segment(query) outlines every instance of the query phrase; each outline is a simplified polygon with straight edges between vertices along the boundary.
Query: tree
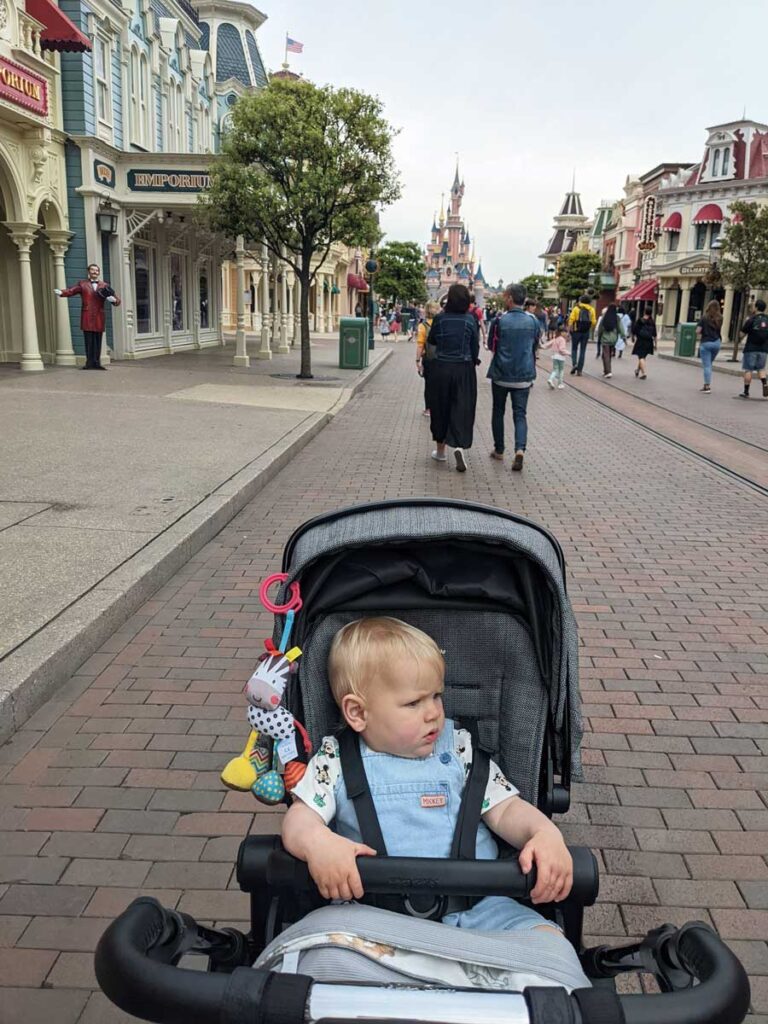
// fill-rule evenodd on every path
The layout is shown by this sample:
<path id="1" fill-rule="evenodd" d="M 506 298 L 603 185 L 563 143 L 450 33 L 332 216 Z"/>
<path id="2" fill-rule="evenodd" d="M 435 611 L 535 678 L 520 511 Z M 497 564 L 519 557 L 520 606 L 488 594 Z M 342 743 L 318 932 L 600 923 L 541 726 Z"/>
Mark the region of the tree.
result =
<path id="1" fill-rule="evenodd" d="M 425 265 L 421 249 L 416 243 L 392 241 L 386 244 L 378 250 L 379 269 L 376 281 L 376 292 L 387 301 L 422 304 L 427 301 L 427 293 L 425 283 Z"/>
<path id="2" fill-rule="evenodd" d="M 520 283 L 526 290 L 527 296 L 534 299 L 541 300 L 550 283 L 549 277 L 541 274 L 532 273 L 521 279 Z"/>
<path id="3" fill-rule="evenodd" d="M 740 220 L 727 224 L 722 240 L 722 253 L 718 268 L 722 276 L 733 288 L 735 293 L 746 298 L 752 289 L 768 287 L 768 207 L 759 207 L 756 203 L 737 201 L 730 206 L 730 214 L 740 214 Z M 739 334 L 737 329 L 733 343 L 731 361 L 738 360 Z"/>
<path id="4" fill-rule="evenodd" d="M 558 288 L 560 296 L 567 299 L 577 299 L 590 289 L 590 275 L 601 270 L 601 259 L 598 254 L 587 252 L 565 254 L 560 260 L 558 276 Z"/>
<path id="5" fill-rule="evenodd" d="M 391 152 L 392 129 L 383 116 L 379 99 L 349 88 L 318 87 L 308 81 L 275 79 L 262 91 L 241 97 L 232 112 L 232 127 L 225 137 L 222 155 L 211 168 L 211 188 L 202 200 L 210 226 L 232 237 L 241 235 L 253 244 L 265 244 L 270 252 L 293 267 L 300 285 L 301 378 L 312 378 L 309 326 L 309 294 L 316 274 L 334 242 L 367 247 L 379 239 L 376 210 L 399 199 L 401 189 Z"/>

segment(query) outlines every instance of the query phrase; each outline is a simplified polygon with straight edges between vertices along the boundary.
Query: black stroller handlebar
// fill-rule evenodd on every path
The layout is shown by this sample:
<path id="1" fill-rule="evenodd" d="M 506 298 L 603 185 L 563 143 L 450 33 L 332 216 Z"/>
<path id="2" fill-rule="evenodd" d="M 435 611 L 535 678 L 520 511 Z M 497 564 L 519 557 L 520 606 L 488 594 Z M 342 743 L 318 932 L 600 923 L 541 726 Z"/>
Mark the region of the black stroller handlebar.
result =
<path id="1" fill-rule="evenodd" d="M 740 1024 L 748 1010 L 750 995 L 748 979 L 739 961 L 708 926 L 698 922 L 666 932 L 656 951 L 672 968 L 688 977 L 693 987 L 657 995 L 613 996 L 613 1015 L 606 1016 L 605 990 L 584 988 L 569 996 L 560 988 L 527 989 L 522 993 L 420 989 L 317 983 L 302 975 L 286 975 L 240 966 L 231 973 L 208 973 L 176 967 L 185 932 L 198 932 L 198 924 L 188 916 L 164 909 L 155 899 L 144 897 L 135 900 L 107 929 L 96 948 L 95 971 L 102 990 L 120 1009 L 157 1024 L 242 1024 L 254 1020 L 267 1024 L 314 1024 L 331 1019 L 340 1024 L 360 1020 L 392 1022 L 405 1019 L 426 1024 L 486 1021 L 496 1024 L 542 1024 L 546 1019 L 619 1021 L 622 1015 L 628 1024 Z"/>
<path id="2" fill-rule="evenodd" d="M 504 895 L 522 900 L 528 897 L 536 884 L 536 868 L 527 874 L 523 874 L 516 856 L 495 860 L 477 860 L 463 861 L 438 858 L 358 857 L 357 864 L 365 893 L 380 895 L 386 894 L 463 896 Z M 237 877 L 242 891 L 257 892 L 264 889 L 311 893 L 317 893 L 306 864 L 286 852 L 276 837 L 251 836 L 241 843 L 237 867 Z M 574 867 L 573 885 L 569 899 L 583 906 L 590 906 L 596 901 L 599 888 L 598 862 L 587 847 L 569 847 Z"/>

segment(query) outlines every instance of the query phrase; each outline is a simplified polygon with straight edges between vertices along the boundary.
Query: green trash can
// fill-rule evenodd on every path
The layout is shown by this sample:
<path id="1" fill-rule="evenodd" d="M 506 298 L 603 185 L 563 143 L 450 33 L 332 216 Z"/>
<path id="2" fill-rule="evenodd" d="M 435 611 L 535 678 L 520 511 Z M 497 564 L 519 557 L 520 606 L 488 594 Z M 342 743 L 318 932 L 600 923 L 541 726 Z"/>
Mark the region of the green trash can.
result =
<path id="1" fill-rule="evenodd" d="M 364 318 L 345 317 L 340 319 L 339 356 L 339 369 L 362 369 L 368 365 L 368 320 Z"/>
<path id="2" fill-rule="evenodd" d="M 697 323 L 679 323 L 677 329 L 675 351 L 675 356 L 690 357 L 694 357 L 696 350 L 696 337 Z"/>

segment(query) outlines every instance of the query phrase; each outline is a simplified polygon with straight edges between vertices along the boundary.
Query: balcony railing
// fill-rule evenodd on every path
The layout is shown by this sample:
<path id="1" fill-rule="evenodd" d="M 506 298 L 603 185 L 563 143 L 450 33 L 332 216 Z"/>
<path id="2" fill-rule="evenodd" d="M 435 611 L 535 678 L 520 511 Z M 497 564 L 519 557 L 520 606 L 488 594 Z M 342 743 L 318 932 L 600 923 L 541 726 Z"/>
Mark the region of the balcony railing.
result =
<path id="1" fill-rule="evenodd" d="M 656 252 L 652 264 L 653 267 L 667 266 L 682 261 L 708 263 L 713 262 L 717 254 L 715 250 L 706 249 L 690 250 L 680 249 L 676 251 Z"/>
<path id="2" fill-rule="evenodd" d="M 41 48 L 40 37 L 44 27 L 39 22 L 32 18 L 21 10 L 17 10 L 18 23 L 19 29 L 19 48 L 33 55 L 39 60 L 43 60 L 44 56 Z"/>

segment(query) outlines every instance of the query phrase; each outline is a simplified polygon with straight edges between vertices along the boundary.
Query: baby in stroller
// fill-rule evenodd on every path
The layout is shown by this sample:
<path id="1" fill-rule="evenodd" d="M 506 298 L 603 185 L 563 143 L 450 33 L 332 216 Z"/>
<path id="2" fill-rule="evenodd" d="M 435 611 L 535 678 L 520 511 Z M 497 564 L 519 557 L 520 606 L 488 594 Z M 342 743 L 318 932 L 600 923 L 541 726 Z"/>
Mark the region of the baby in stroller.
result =
<path id="1" fill-rule="evenodd" d="M 329 657 L 329 676 L 332 693 L 346 724 L 345 745 L 358 745 L 385 848 L 382 852 L 366 844 L 343 776 L 339 739 L 326 736 L 303 778 L 292 792 L 295 801 L 286 815 L 281 836 L 286 849 L 306 864 L 323 898 L 346 900 L 363 898 L 363 889 L 355 858 L 385 852 L 390 856 L 449 857 L 463 793 L 473 762 L 472 736 L 445 717 L 442 700 L 445 671 L 444 657 L 433 639 L 415 627 L 389 616 L 353 620 L 336 634 Z M 537 865 L 537 883 L 531 894 L 531 902 L 559 902 L 570 893 L 573 862 L 558 827 L 522 797 L 491 760 L 476 835 L 476 857 L 494 860 L 500 852 L 492 834 L 520 850 L 520 866 L 525 873 Z M 488 896 L 466 909 L 444 914 L 442 922 L 456 927 L 489 931 L 524 931 L 538 929 L 549 931 L 564 955 L 576 956 L 558 928 L 533 910 L 503 896 Z"/>

